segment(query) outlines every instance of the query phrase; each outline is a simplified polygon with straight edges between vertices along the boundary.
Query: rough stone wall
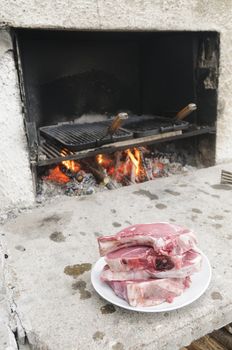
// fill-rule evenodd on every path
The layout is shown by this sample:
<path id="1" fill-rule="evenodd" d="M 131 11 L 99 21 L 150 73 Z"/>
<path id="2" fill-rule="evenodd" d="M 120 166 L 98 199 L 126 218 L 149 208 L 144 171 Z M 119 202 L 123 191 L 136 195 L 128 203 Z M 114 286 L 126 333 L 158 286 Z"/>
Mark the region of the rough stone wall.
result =
<path id="1" fill-rule="evenodd" d="M 1 0 L 0 27 L 6 26 L 19 27 L 101 30 L 214 30 L 221 33 L 221 45 L 219 91 L 216 156 L 217 163 L 232 159 L 232 117 L 232 62 L 231 58 L 232 44 L 232 0 L 130 0 L 68 0 L 30 0 Z M 7 176 L 0 186 L 0 196 L 1 202 L 0 207 L 20 201 L 28 203 L 32 201 L 32 182 L 28 163 L 25 138 L 22 125 L 22 116 L 20 112 L 19 96 L 14 65 L 11 52 L 5 48 L 4 39 L 0 37 L 0 47 L 4 49 L 0 57 L 0 99 L 1 117 L 4 121 L 6 115 L 11 124 L 11 141 L 6 145 L 4 140 L 8 140 L 5 135 L 9 136 L 5 121 L 1 126 L 1 133 L 2 137 L 0 145 L 1 157 L 0 161 L 9 161 L 9 169 L 7 172 L 1 165 L 1 176 Z M 14 154 L 17 148 L 16 156 L 12 159 L 17 159 L 18 168 L 10 161 L 11 157 L 2 156 L 2 152 L 9 152 L 9 156 Z M 21 181 L 17 181 L 20 167 Z M 17 143 L 11 148 L 13 139 Z"/>
<path id="2" fill-rule="evenodd" d="M 21 110 L 21 102 L 19 92 L 18 83 L 10 37 L 6 31 L 2 30 L 0 32 L 0 210 L 16 206 L 28 206 L 33 203 L 34 199 L 31 171 L 30 172 L 27 145 L 23 124 L 23 118 Z"/>

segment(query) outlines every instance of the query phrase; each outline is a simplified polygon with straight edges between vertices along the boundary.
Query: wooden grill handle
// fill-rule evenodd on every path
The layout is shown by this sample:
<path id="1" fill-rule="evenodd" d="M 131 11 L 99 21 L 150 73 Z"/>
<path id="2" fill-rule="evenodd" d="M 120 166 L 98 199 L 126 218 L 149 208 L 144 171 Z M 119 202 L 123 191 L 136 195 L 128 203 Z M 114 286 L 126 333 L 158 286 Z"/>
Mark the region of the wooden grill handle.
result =
<path id="1" fill-rule="evenodd" d="M 197 109 L 197 108 L 196 104 L 192 103 L 189 104 L 178 112 L 175 118 L 178 120 L 182 120 L 186 118 L 189 115 L 195 110 Z"/>

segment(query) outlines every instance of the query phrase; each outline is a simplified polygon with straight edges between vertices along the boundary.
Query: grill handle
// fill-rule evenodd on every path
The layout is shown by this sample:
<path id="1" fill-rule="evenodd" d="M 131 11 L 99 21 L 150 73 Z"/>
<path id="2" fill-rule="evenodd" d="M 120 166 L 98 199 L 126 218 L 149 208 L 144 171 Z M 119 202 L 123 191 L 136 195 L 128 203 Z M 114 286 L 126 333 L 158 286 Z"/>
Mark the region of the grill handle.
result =
<path id="1" fill-rule="evenodd" d="M 112 137 L 113 134 L 119 129 L 122 124 L 124 120 L 128 119 L 128 114 L 126 113 L 118 113 L 114 119 L 113 118 L 112 122 L 108 128 L 104 136 L 102 137 L 98 140 L 96 141 L 98 142 L 102 140 L 109 135 Z"/>
<path id="2" fill-rule="evenodd" d="M 179 120 L 183 120 L 184 119 L 194 111 L 198 108 L 197 107 L 196 104 L 192 103 L 189 104 L 178 112 L 175 118 L 175 119 Z"/>
<path id="3" fill-rule="evenodd" d="M 129 118 L 127 113 L 120 113 L 118 114 L 117 114 L 115 118 L 113 120 L 107 131 L 106 137 L 107 135 L 111 135 L 111 136 L 119 129 L 123 122 L 124 121 Z"/>

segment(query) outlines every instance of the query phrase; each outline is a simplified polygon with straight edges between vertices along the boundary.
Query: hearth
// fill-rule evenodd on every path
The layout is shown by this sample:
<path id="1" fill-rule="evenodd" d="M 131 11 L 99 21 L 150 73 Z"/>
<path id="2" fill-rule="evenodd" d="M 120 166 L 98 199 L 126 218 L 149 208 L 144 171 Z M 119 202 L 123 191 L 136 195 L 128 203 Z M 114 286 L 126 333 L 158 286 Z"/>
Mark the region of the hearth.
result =
<path id="1" fill-rule="evenodd" d="M 21 91 L 24 104 L 25 123 L 30 153 L 30 161 L 36 187 L 39 192 L 41 181 L 52 181 L 65 186 L 65 192 L 73 194 L 85 192 L 83 183 L 88 183 L 88 189 L 103 183 L 106 187 L 111 189 L 123 185 L 145 181 L 172 173 L 170 164 L 175 163 L 183 167 L 187 164 L 208 166 L 214 164 L 216 127 L 219 54 L 219 35 L 214 32 L 81 32 L 26 30 L 17 30 L 14 34 Z M 106 133 L 120 114 L 128 115 L 113 132 Z M 165 172 L 165 164 L 169 164 L 169 170 Z M 164 159 L 163 163 L 159 161 L 160 157 Z M 175 161 L 179 157 L 180 163 Z"/>

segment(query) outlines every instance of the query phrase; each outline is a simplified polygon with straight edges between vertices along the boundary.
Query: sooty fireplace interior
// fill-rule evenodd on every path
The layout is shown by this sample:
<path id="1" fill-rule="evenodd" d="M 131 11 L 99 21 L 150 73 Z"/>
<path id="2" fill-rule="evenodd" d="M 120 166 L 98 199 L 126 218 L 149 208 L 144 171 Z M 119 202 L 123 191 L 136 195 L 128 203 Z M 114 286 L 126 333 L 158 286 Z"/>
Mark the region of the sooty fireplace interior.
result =
<path id="1" fill-rule="evenodd" d="M 37 185 L 41 178 L 65 184 L 72 182 L 72 190 L 85 180 L 85 175 L 90 173 L 101 182 L 110 187 L 119 182 L 125 184 L 147 180 L 158 176 L 153 170 L 153 163 L 157 156 L 154 149 L 162 144 L 170 148 L 174 142 L 176 150 L 188 151 L 191 159 L 209 165 L 214 163 L 215 136 L 216 132 L 218 72 L 219 62 L 219 35 L 215 32 L 82 32 L 19 30 L 14 33 L 15 39 L 15 49 L 20 81 L 32 170 Z M 179 110 L 190 104 L 198 106 L 185 119 L 177 118 Z M 154 147 L 148 150 L 148 144 Z"/>

